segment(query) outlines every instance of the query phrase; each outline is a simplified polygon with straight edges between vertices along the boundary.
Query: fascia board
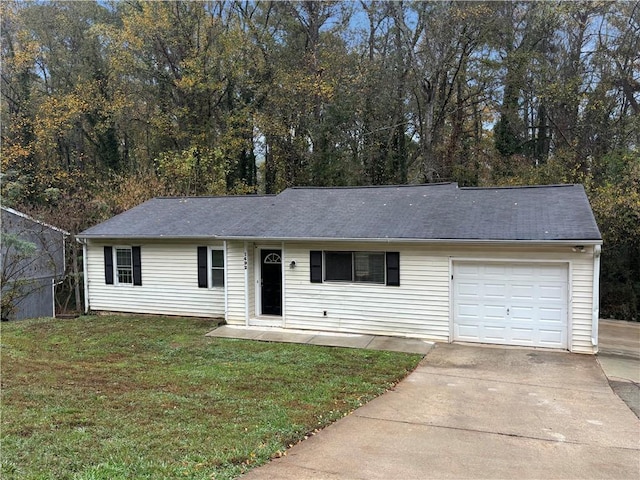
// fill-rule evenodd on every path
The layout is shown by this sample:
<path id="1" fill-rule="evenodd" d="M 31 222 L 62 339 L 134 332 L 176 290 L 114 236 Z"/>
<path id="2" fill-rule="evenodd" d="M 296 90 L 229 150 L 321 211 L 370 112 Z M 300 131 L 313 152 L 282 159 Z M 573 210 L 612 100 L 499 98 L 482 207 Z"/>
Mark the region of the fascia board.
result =
<path id="1" fill-rule="evenodd" d="M 497 244 L 504 245 L 602 245 L 602 240 L 598 239 L 541 240 L 514 240 L 492 239 L 427 239 L 405 238 L 346 238 L 324 237 L 272 237 L 250 236 L 226 236 L 222 235 L 200 236 L 189 236 L 183 235 L 161 236 L 139 235 L 130 236 L 120 235 L 78 235 L 76 238 L 90 240 L 122 240 L 126 239 L 137 240 L 192 240 L 196 241 L 217 240 L 260 241 L 295 242 L 352 242 L 375 243 L 409 243 L 432 244 L 455 244 L 478 245 L 493 245 Z"/>

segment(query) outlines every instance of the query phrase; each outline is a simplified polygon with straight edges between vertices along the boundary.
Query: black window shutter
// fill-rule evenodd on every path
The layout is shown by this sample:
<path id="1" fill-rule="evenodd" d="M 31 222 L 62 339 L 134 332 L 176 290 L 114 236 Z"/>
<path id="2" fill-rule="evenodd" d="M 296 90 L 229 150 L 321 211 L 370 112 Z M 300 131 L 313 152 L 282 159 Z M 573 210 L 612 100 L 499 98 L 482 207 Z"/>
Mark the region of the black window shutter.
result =
<path id="1" fill-rule="evenodd" d="M 114 279 L 113 256 L 113 251 L 111 246 L 104 246 L 104 259 L 105 281 L 106 284 L 114 284 Z"/>
<path id="2" fill-rule="evenodd" d="M 207 246 L 198 246 L 197 249 L 197 260 L 198 282 L 198 288 L 208 288 L 207 255 Z"/>
<path id="3" fill-rule="evenodd" d="M 400 273 L 399 252 L 386 252 L 386 258 L 387 280 L 386 284 L 390 286 L 400 286 Z"/>
<path id="4" fill-rule="evenodd" d="M 142 285 L 141 272 L 141 246 L 132 246 L 132 256 L 133 278 L 133 285 L 140 286 Z"/>
<path id="5" fill-rule="evenodd" d="M 310 251 L 310 281 L 313 283 L 322 283 L 323 278 L 322 265 L 322 251 Z"/>

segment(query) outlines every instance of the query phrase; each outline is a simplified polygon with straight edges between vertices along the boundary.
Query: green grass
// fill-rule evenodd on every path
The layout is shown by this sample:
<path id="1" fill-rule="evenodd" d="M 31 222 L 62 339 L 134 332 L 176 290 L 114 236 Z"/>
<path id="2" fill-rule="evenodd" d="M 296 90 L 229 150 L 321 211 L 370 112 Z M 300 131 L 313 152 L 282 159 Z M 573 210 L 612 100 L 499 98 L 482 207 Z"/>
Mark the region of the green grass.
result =
<path id="1" fill-rule="evenodd" d="M 287 448 L 317 429 L 322 428 L 390 388 L 416 366 L 421 356 L 388 352 L 210 338 L 202 336 L 214 326 L 210 321 L 199 319 L 132 316 L 104 316 L 62 320 L 42 319 L 2 324 L 0 345 L 2 382 L 0 479 L 158 479 L 162 478 L 229 479 L 284 453 Z"/>

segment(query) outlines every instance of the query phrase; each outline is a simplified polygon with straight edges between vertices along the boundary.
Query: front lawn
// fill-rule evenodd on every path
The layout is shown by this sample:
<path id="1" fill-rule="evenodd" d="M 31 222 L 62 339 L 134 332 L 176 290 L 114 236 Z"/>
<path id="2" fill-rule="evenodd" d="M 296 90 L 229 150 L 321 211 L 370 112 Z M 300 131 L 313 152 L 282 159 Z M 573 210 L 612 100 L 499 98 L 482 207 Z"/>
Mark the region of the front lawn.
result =
<path id="1" fill-rule="evenodd" d="M 153 479 L 168 478 L 219 479 L 232 478 L 285 452 L 287 447 L 385 391 L 415 367 L 421 356 L 388 352 L 210 338 L 203 335 L 214 326 L 212 322 L 199 319 L 132 316 L 94 316 L 68 320 L 44 319 L 3 323 L 0 342 L 1 380 L 1 479 Z"/>

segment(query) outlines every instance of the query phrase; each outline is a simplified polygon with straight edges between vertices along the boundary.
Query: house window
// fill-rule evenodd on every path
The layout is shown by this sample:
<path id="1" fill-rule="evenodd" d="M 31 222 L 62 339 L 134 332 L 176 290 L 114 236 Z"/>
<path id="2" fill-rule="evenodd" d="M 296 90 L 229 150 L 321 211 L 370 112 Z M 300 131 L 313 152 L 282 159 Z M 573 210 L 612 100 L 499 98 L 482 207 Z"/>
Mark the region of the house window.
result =
<path id="1" fill-rule="evenodd" d="M 111 246 L 104 246 L 105 284 L 110 285 L 117 284 L 141 286 L 142 284 L 141 247 L 137 246 L 128 247 L 120 246 L 115 247 Z"/>
<path id="2" fill-rule="evenodd" d="M 388 286 L 400 286 L 400 252 L 361 252 L 323 251 L 310 251 L 310 283 L 318 283 L 336 281 L 363 283 L 384 284 Z"/>
<path id="3" fill-rule="evenodd" d="M 116 247 L 115 252 L 116 262 L 117 284 L 133 284 L 133 270 L 132 251 L 130 247 Z"/>
<path id="4" fill-rule="evenodd" d="M 354 260 L 354 282 L 364 282 L 385 284 L 385 256 L 384 252 L 369 253 L 361 252 L 354 252 L 353 256 Z"/>
<path id="5" fill-rule="evenodd" d="M 224 268 L 224 254 L 223 250 L 218 250 L 212 249 L 210 259 L 211 257 L 211 287 L 224 287 L 224 279 L 225 275 Z"/>
<path id="6" fill-rule="evenodd" d="M 366 283 L 385 284 L 385 252 L 332 252 L 324 251 L 325 271 L 325 281 L 343 281 L 361 283 Z"/>
<path id="7" fill-rule="evenodd" d="M 225 283 L 225 274 L 224 251 L 220 249 L 203 246 L 197 247 L 197 279 L 199 288 L 224 287 Z"/>
<path id="8" fill-rule="evenodd" d="M 324 252 L 325 264 L 325 281 L 352 281 L 353 278 L 352 273 L 353 269 L 352 264 L 352 252 Z"/>

